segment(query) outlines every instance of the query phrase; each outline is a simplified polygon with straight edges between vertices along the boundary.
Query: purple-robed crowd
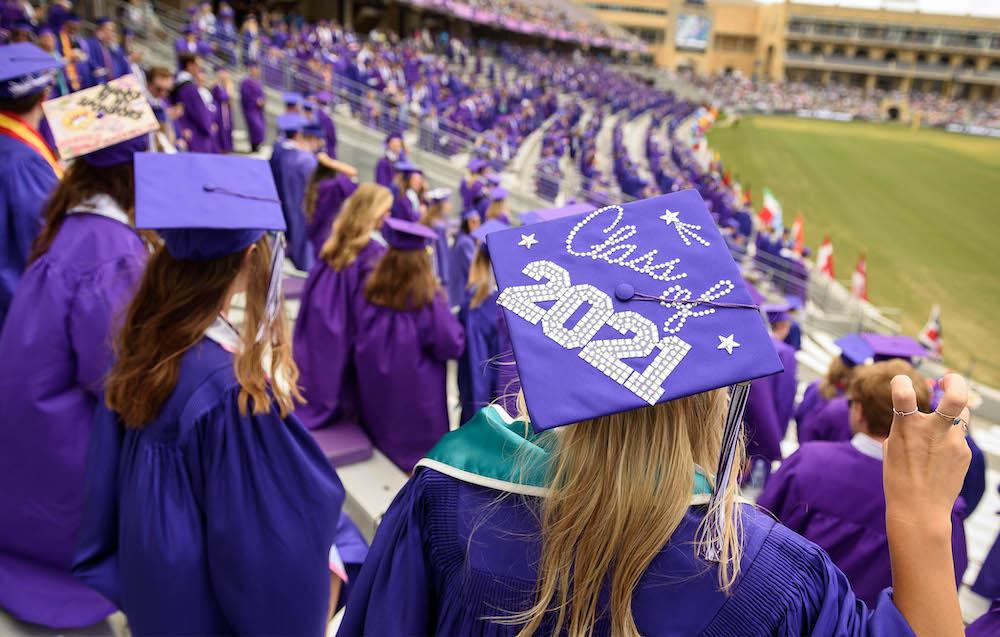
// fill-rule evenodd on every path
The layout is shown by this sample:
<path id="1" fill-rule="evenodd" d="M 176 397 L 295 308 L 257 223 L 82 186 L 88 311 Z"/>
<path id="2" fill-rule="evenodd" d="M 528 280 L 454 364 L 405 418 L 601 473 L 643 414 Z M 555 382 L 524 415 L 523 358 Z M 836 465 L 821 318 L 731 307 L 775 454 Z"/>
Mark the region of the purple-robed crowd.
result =
<path id="1" fill-rule="evenodd" d="M 0 338 L 0 403 L 9 423 L 33 425 L 3 430 L 0 508 L 10 523 L 0 526 L 0 605 L 20 619 L 57 627 L 85 626 L 122 607 L 134 609 L 133 629 L 141 635 L 169 623 L 178 630 L 227 632 L 280 625 L 282 610 L 246 604 L 244 583 L 260 577 L 316 580 L 329 572 L 304 563 L 317 557 L 305 549 L 333 545 L 345 564 L 346 634 L 397 634 L 404 630 L 461 634 L 479 630 L 499 599 L 514 609 L 529 606 L 533 592 L 524 543 L 537 523 L 527 508 L 497 500 L 493 490 L 420 469 L 388 512 L 363 572 L 368 547 L 341 508 L 344 491 L 330 465 L 366 459 L 375 447 L 409 473 L 449 429 L 445 366 L 457 358 L 462 425 L 501 429 L 511 424 L 487 406 L 498 401 L 513 415 L 518 388 L 508 327 L 501 311 L 485 236 L 512 226 L 497 172 L 506 157 L 498 138 L 519 139 L 518 112 L 531 122 L 557 112 L 553 93 L 528 80 L 511 95 L 502 89 L 444 107 L 452 120 L 484 133 L 489 151 L 475 154 L 458 189 L 459 214 L 450 214 L 451 191 L 429 190 L 399 134 L 390 134 L 372 180 L 388 188 L 392 197 L 348 264 L 334 268 L 323 252 L 337 237 L 339 216 L 360 188 L 345 172 L 320 165 L 337 152 L 328 95 L 288 95 L 270 165 L 292 262 L 307 274 L 292 346 L 306 402 L 291 416 L 241 414 L 226 327 L 218 324 L 185 354 L 176 390 L 142 433 L 124 430 L 101 400 L 102 384 L 113 358 L 109 338 L 135 290 L 149 254 L 124 204 L 100 193 L 72 208 L 45 252 L 18 268 Z M 758 232 L 757 250 L 785 260 L 792 275 L 748 291 L 767 316 L 772 344 L 785 371 L 753 381 L 744 422 L 751 468 L 743 480 L 763 489 L 759 502 L 785 526 L 747 509 L 747 555 L 754 563 L 731 598 L 717 592 L 713 574 L 684 556 L 679 548 L 693 542 L 700 521 L 690 512 L 650 568 L 679 577 L 685 585 L 639 587 L 633 611 L 643 632 L 788 633 L 909 634 L 891 599 L 880 447 L 850 408 L 849 379 L 811 385 L 797 406 L 796 352 L 801 334 L 794 312 L 806 302 L 805 269 L 780 239 Z M 692 148 L 673 140 L 668 155 L 652 132 L 646 149 L 655 184 L 645 183 L 625 149 L 616 129 L 613 174 L 621 191 L 636 198 L 695 187 L 734 254 L 752 237 L 752 222 L 717 161 L 705 168 Z M 232 88 L 224 79 L 208 90 L 198 58 L 178 44 L 181 65 L 169 101 L 153 105 L 158 115 L 179 104 L 175 138 L 195 162 L 201 154 L 232 152 Z M 599 94 L 609 108 L 626 105 L 634 115 L 653 109 L 671 135 L 697 108 L 658 91 L 625 96 L 630 81 L 558 60 L 543 69 L 584 93 L 588 78 L 606 79 Z M 372 299 L 368 284 L 380 268 L 413 253 L 426 253 L 434 293 L 423 303 L 391 308 Z M 0 135 L 0 150 L 27 166 L 10 183 L 22 209 L 27 198 L 44 199 L 58 183 L 50 167 L 26 145 Z M 864 371 L 872 360 L 910 360 L 923 354 L 888 338 L 858 334 L 842 344 L 839 364 Z M 953 515 L 953 548 L 958 581 L 967 563 L 962 522 L 977 505 L 985 488 L 983 457 L 970 437 L 974 458 Z M 592 136 L 572 137 L 579 111 L 560 110 L 551 158 L 578 152 L 586 179 L 601 185 Z M 347 67 L 387 89 L 395 64 L 413 64 L 419 79 L 429 62 L 403 45 L 367 45 L 393 62 L 380 68 L 377 56 Z M 238 90 L 253 147 L 264 140 L 262 73 L 254 71 Z M 121 165 L 149 147 L 144 136 L 79 159 L 99 168 Z M 973 590 L 1000 600 L 1000 544 L 988 556 Z M 591 204 L 524 214 L 525 239 L 534 223 L 594 209 Z M 324 600 L 292 591 L 280 603 L 313 615 Z M 153 562 L 115 561 L 159 534 Z M 289 34 L 278 48 L 293 49 L 324 37 L 318 28 Z M 800 592 L 776 605 L 759 603 L 778 580 Z M 473 528 L 491 550 L 476 552 L 473 572 L 464 572 Z M 394 616 L 367 610 L 376 598 L 406 600 Z M 794 417 L 800 449 L 784 459 L 780 445 Z M 523 51 L 507 50 L 509 65 L 543 64 Z M 118 507 L 130 506 L 138 522 L 117 529 Z M 263 550 L 275 537 L 302 550 L 287 560 L 278 546 Z M 213 32 L 236 35 L 224 6 Z M 104 495 L 94 509 L 83 508 L 84 488 Z M 87 445 L 97 450 L 98 470 L 84 470 Z M 204 528 L 206 503 L 224 525 Z M 323 503 L 308 529 L 296 521 Z M 364 52 L 348 35 L 330 41 Z M 874 609 L 860 616 L 853 596 Z M 38 462 L 39 449 L 52 450 L 47 462 Z M 204 454 L 185 444 L 194 435 Z M 73 563 L 87 585 L 70 576 Z M 172 574 L 152 581 L 149 570 Z M 996 607 L 983 621 L 996 621 Z"/>

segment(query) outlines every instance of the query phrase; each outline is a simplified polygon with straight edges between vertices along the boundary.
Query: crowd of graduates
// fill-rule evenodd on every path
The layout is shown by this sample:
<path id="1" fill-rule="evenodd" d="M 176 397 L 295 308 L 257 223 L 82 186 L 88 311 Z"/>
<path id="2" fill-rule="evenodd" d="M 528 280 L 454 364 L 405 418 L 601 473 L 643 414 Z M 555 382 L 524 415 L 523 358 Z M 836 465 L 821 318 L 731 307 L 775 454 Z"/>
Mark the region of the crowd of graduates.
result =
<path id="1" fill-rule="evenodd" d="M 928 352 L 912 339 L 869 334 L 843 336 L 828 372 L 798 399 L 797 361 L 808 278 L 800 257 L 747 213 L 745 196 L 717 161 L 706 162 L 697 148 L 704 108 L 647 87 L 590 63 L 506 48 L 500 76 L 531 64 L 563 90 L 591 96 L 599 105 L 581 131 L 579 107 L 555 108 L 555 89 L 520 96 L 557 115 L 541 161 L 578 156 L 596 200 L 536 211 L 511 211 L 494 155 L 473 153 L 460 184 L 430 184 L 400 131 L 390 130 L 370 181 L 339 159 L 329 90 L 284 91 L 284 112 L 269 122 L 264 113 L 265 70 L 252 56 L 255 39 L 243 40 L 248 74 L 237 90 L 222 65 L 209 88 L 204 60 L 220 49 L 199 43 L 203 32 L 237 34 L 226 6 L 193 11 L 190 34 L 177 43 L 177 72 L 154 67 L 141 74 L 159 127 L 61 163 L 45 137 L 41 104 L 73 76 L 83 88 L 135 72 L 110 20 L 97 20 L 96 44 L 71 39 L 86 56 L 64 55 L 20 40 L 0 47 L 0 154 L 4 161 L 2 212 L 11 233 L 0 250 L 3 289 L 0 344 L 0 607 L 18 619 L 55 628 L 85 627 L 121 608 L 135 634 L 321 634 L 332 612 L 347 604 L 341 634 L 423 634 L 640 633 L 904 635 L 954 624 L 958 584 L 968 563 L 963 526 L 985 491 L 985 462 L 969 433 L 963 379 L 928 380 L 915 369 Z M 370 549 L 342 507 L 345 495 L 334 467 L 365 460 L 374 447 L 411 478 L 386 515 Z M 616 129 L 612 170 L 621 191 L 640 201 L 604 209 L 594 139 L 604 116 L 619 111 L 654 114 L 646 147 L 652 182 L 642 180 Z M 362 45 L 334 26 L 330 45 L 361 51 L 345 69 L 374 86 L 410 63 L 418 79 L 432 62 L 396 39 Z M 276 132 L 268 162 L 235 155 L 231 102 L 238 93 L 254 152 Z M 293 329 L 284 324 L 285 255 L 306 277 Z M 1000 543 L 981 568 L 974 591 L 1000 600 Z M 461 427 L 452 431 L 446 379 L 449 361 L 456 361 Z M 303 47 L 321 28 L 284 30 L 281 21 L 268 35 Z M 929 523 L 901 534 L 886 517 L 889 506 Z M 76 20 L 52 6 L 47 22 L 57 43 Z M 886 439 L 913 464 L 939 462 L 900 479 L 901 456 L 884 456 Z M 739 483 L 759 494 L 758 505 L 781 522 L 735 500 Z M 1000 612 L 997 604 L 969 634 L 992 634 Z M 733 260 L 751 242 L 776 261 Z M 799 449 L 785 458 L 781 446 L 794 419 Z M 644 373 L 622 361 L 631 357 L 649 362 Z M 692 143 L 676 134 L 692 125 Z"/>

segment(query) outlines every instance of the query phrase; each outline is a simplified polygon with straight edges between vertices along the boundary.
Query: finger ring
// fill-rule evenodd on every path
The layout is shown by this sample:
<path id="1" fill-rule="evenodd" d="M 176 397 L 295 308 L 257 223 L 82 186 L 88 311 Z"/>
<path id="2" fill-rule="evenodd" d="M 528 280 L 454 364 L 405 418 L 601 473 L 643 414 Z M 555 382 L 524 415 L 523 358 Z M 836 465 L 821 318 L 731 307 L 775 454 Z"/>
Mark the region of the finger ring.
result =
<path id="1" fill-rule="evenodd" d="M 961 424 L 964 422 L 962 418 L 958 416 L 950 416 L 943 413 L 936 409 L 934 413 L 948 421 L 954 426 Z"/>
<path id="2" fill-rule="evenodd" d="M 917 407 L 913 410 L 908 412 L 904 412 L 897 410 L 893 407 L 892 411 L 894 415 L 899 416 L 908 416 L 913 414 L 918 413 L 919 409 Z"/>

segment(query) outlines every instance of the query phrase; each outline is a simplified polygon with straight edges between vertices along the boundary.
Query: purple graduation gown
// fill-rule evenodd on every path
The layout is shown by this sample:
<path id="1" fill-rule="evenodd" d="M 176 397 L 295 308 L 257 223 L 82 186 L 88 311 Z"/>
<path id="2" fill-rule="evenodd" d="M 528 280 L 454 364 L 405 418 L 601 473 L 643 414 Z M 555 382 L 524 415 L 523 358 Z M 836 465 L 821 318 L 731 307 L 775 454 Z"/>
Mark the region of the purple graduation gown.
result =
<path id="1" fill-rule="evenodd" d="M 217 151 L 216 136 L 213 127 L 215 116 L 200 95 L 199 89 L 193 81 L 187 81 L 180 84 L 175 90 L 174 104 L 183 104 L 183 114 L 175 121 L 180 135 L 186 142 L 188 152 L 194 152 L 213 153 Z"/>
<path id="2" fill-rule="evenodd" d="M 317 185 L 315 207 L 312 218 L 307 225 L 307 233 L 316 258 L 319 259 L 319 253 L 332 231 L 332 225 L 344 201 L 353 194 L 357 188 L 357 184 L 345 174 L 339 174 L 334 177 L 324 180 Z"/>
<path id="3" fill-rule="evenodd" d="M 820 381 L 817 380 L 810 383 L 804 391 L 802 399 L 796 407 L 794 413 L 794 417 L 798 427 L 806 419 L 829 402 L 820 392 Z"/>
<path id="4" fill-rule="evenodd" d="M 849 403 L 846 396 L 837 396 L 799 422 L 797 428 L 797 433 L 799 444 L 814 441 L 845 441 L 851 439 L 852 433 L 850 426 Z"/>
<path id="5" fill-rule="evenodd" d="M 346 545 L 357 545 L 356 531 L 345 526 L 340 514 L 345 492 L 333 468 L 296 417 L 281 418 L 274 404 L 265 414 L 240 414 L 232 353 L 205 337 L 183 355 L 177 384 L 155 419 L 140 428 L 124 428 L 114 413 L 101 406 L 96 413 L 85 478 L 86 504 L 74 561 L 74 573 L 125 611 L 134 634 L 193 635 L 322 635 L 326 625 L 330 578 L 328 559 L 331 546 L 347 535 Z"/>
<path id="6" fill-rule="evenodd" d="M 456 317 L 451 313 L 443 292 L 439 292 L 431 304 L 414 311 L 401 311 L 376 305 L 365 300 L 361 303 L 354 358 L 359 381 L 360 411 L 364 425 L 375 446 L 404 471 L 410 472 L 416 463 L 449 428 L 446 397 L 446 361 L 460 357 L 464 347 L 464 331 Z"/>
<path id="7" fill-rule="evenodd" d="M 276 144 L 272 161 L 272 169 L 278 164 L 274 175 L 287 227 L 286 234 L 288 245 L 288 256 L 299 270 L 307 271 L 311 268 L 314 258 L 307 233 L 304 205 L 306 191 L 317 164 L 317 159 L 313 154 L 285 144 Z"/>
<path id="8" fill-rule="evenodd" d="M 886 509 L 883 485 L 883 465 L 881 460 L 861 452 L 851 441 L 843 442 L 816 442 L 804 444 L 772 474 L 756 504 L 773 513 L 786 526 L 822 547 L 834 562 L 847 576 L 856 595 L 868 604 L 874 603 L 883 589 L 891 585 L 891 567 L 885 521 Z M 956 572 L 956 581 L 960 582 L 967 565 L 965 536 L 962 520 L 956 507 L 952 514 L 952 543 Z"/>
<path id="9" fill-rule="evenodd" d="M 215 122 L 217 126 L 217 133 L 216 135 L 218 152 L 225 153 L 229 153 L 233 151 L 233 126 L 231 100 L 228 92 L 221 85 L 217 85 L 212 88 L 212 93 L 215 103 Z"/>
<path id="10" fill-rule="evenodd" d="M 354 586 L 339 633 L 340 637 L 396 635 L 450 635 L 503 637 L 516 635 L 520 626 L 489 621 L 488 617 L 524 610 L 532 604 L 539 553 L 537 503 L 527 496 L 504 497 L 504 492 L 466 483 L 431 469 L 420 468 L 398 495 L 381 522 L 368 557 Z M 692 548 L 704 511 L 702 507 L 690 507 L 676 531 L 639 580 L 631 606 L 640 633 L 644 635 L 703 635 L 709 637 L 804 636 L 909 636 L 914 635 L 885 591 L 872 611 L 855 598 L 846 579 L 822 550 L 749 506 L 742 507 L 746 544 L 740 577 L 729 597 L 717 590 L 717 573 L 713 566 L 694 557 Z M 599 608 L 595 635 L 610 635 L 606 613 Z M 552 629 L 543 622 L 538 635 L 551 634 Z"/>
<path id="11" fill-rule="evenodd" d="M 18 284 L 25 269 L 32 245 L 42 226 L 42 208 L 58 181 L 50 164 L 32 148 L 20 141 L 0 133 L 0 159 L 3 163 L 3 168 L 0 172 L 0 220 L 5 230 L 0 241 L 0 325 L 2 325 Z"/>
<path id="12" fill-rule="evenodd" d="M 781 450 L 780 446 L 781 436 L 774 393 L 773 384 L 769 376 L 751 381 L 751 388 L 748 396 L 744 421 L 747 439 L 747 452 L 750 457 L 761 458 L 767 461 L 767 471 L 769 472 L 770 463 L 781 458 Z"/>
<path id="13" fill-rule="evenodd" d="M 250 143 L 255 147 L 263 143 L 266 135 L 266 122 L 264 112 L 264 94 L 263 89 L 259 81 L 248 77 L 243 80 L 240 85 L 240 93 L 241 107 L 246 124 Z"/>
<path id="14" fill-rule="evenodd" d="M 48 252 L 29 267 L 16 294 L 0 342 L 0 409 L 5 416 L 0 423 L 0 526 L 0 606 L 22 620 L 58 628 L 89 626 L 115 610 L 108 601 L 71 577 L 74 540 L 83 514 L 83 475 L 91 424 L 111 355 L 112 323 L 124 312 L 142 272 L 147 252 L 137 234 L 126 223 L 93 214 L 69 214 Z"/>
<path id="15" fill-rule="evenodd" d="M 323 107 L 318 107 L 315 112 L 318 121 L 323 129 L 325 144 L 325 150 L 328 156 L 332 158 L 336 158 L 337 133 L 335 124 L 332 118 Z"/>
<path id="16" fill-rule="evenodd" d="M 468 281 L 470 267 L 477 248 L 476 241 L 469 233 L 460 232 L 456 238 L 449 255 L 448 295 L 450 304 L 454 306 L 460 305 L 464 300 L 467 293 L 466 288 Z"/>
<path id="17" fill-rule="evenodd" d="M 772 338 L 773 343 L 777 351 L 780 360 L 784 367 L 784 371 L 768 377 L 771 382 L 779 432 L 779 440 L 783 438 L 793 413 L 797 389 L 797 361 L 795 357 L 795 349 L 782 341 Z"/>
<path id="18" fill-rule="evenodd" d="M 363 285 L 386 249 L 373 238 L 359 253 L 353 262 L 341 271 L 335 270 L 324 261 L 318 261 L 312 269 L 306 282 L 294 331 L 293 354 L 300 371 L 299 383 L 307 403 L 297 407 L 296 414 L 307 428 L 315 429 L 344 420 L 357 422 L 357 408 L 358 400 L 357 375 L 352 362 L 357 325 L 357 311 L 363 300 Z"/>
<path id="19" fill-rule="evenodd" d="M 387 157 L 383 156 L 376 164 L 374 172 L 374 181 L 379 184 L 388 188 L 392 188 L 393 184 L 393 179 L 395 172 L 393 167 L 394 161 Z"/>
<path id="20" fill-rule="evenodd" d="M 500 352 L 499 317 L 499 309 L 496 303 L 498 293 L 494 292 L 484 300 L 482 304 L 475 308 L 471 308 L 472 291 L 467 291 L 466 299 L 459 313 L 459 319 L 465 329 L 466 343 L 465 351 L 459 359 L 457 379 L 461 403 L 461 423 L 465 423 L 481 409 L 495 399 L 498 385 L 497 358 Z"/>

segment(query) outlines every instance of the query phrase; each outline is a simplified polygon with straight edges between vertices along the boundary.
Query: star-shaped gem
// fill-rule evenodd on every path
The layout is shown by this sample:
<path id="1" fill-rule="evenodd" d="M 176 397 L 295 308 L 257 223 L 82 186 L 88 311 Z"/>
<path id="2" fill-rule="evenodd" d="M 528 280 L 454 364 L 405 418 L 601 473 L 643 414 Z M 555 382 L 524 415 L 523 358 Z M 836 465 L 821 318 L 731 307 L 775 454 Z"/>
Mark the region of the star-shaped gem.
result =
<path id="1" fill-rule="evenodd" d="M 679 221 L 679 212 L 673 212 L 668 209 L 659 218 L 665 221 L 667 225 L 671 225 L 673 223 Z"/>
<path id="2" fill-rule="evenodd" d="M 531 247 L 539 242 L 535 237 L 534 233 L 530 234 L 521 234 L 521 239 L 518 245 L 530 249 Z"/>
<path id="3" fill-rule="evenodd" d="M 733 349 L 741 346 L 734 338 L 734 334 L 731 334 L 727 336 L 718 335 L 718 337 L 720 342 L 717 349 L 726 351 L 730 356 L 733 352 Z"/>

